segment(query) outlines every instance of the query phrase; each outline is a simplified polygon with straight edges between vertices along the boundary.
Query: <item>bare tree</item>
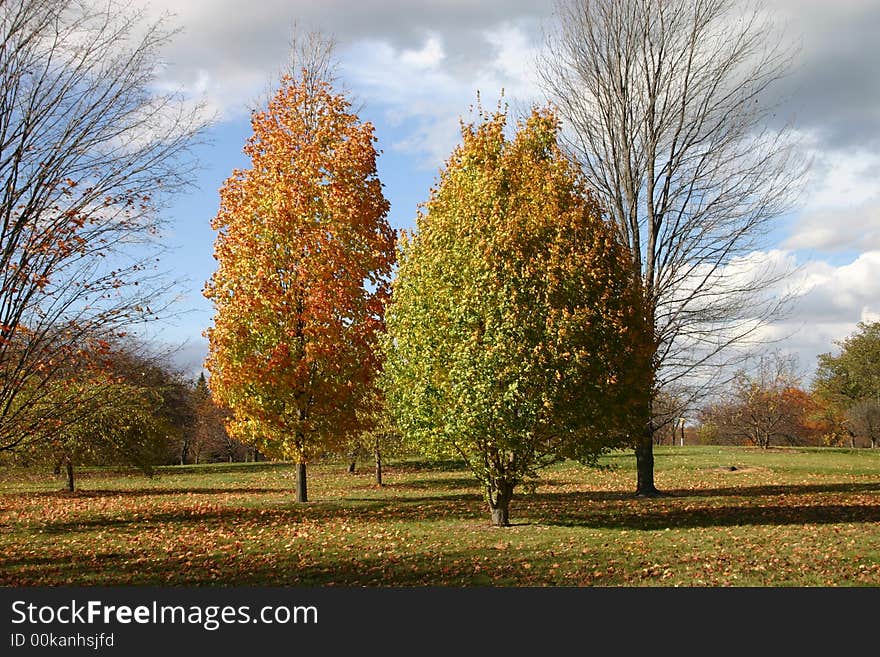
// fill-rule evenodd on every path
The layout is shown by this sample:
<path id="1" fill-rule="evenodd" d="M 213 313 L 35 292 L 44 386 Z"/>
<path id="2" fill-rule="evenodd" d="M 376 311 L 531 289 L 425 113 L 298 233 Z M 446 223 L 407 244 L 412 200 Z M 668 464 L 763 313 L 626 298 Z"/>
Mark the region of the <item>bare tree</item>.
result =
<path id="1" fill-rule="evenodd" d="M 684 431 L 685 423 L 684 411 L 688 406 L 688 401 L 686 397 L 687 391 L 680 393 L 672 386 L 668 386 L 662 390 L 658 391 L 653 400 L 652 409 L 653 413 L 652 420 L 652 425 L 654 429 L 653 437 L 655 445 L 662 445 L 668 442 L 670 445 L 674 445 Z"/>
<path id="2" fill-rule="evenodd" d="M 654 327 L 653 397 L 668 386 L 691 391 L 685 398 L 691 406 L 702 388 L 721 375 L 720 366 L 742 355 L 732 348 L 760 337 L 759 329 L 783 310 L 786 302 L 765 292 L 785 274 L 750 255 L 762 242 L 774 219 L 791 207 L 806 168 L 798 159 L 791 130 L 768 128 L 774 108 L 766 93 L 788 70 L 794 53 L 776 41 L 776 32 L 759 6 L 744 7 L 736 0 L 559 0 L 556 23 L 540 66 L 544 86 L 566 123 L 568 146 L 581 164 L 587 181 L 599 194 L 622 239 L 631 247 L 634 269 L 642 279 L 646 317 Z M 635 438 L 638 473 L 637 494 L 656 495 L 653 473 L 653 412 L 646 408 L 644 435 Z"/>
<path id="3" fill-rule="evenodd" d="M 52 382 L 75 373 L 75 364 L 84 352 L 99 351 L 130 328 L 164 313 L 172 284 L 156 268 L 162 227 L 161 212 L 166 196 L 188 184 L 195 165 L 190 151 L 205 124 L 201 110 L 174 93 L 156 94 L 154 82 L 161 63 L 158 52 L 172 35 L 161 23 L 146 23 L 143 16 L 111 1 L 98 6 L 83 0 L 20 0 L 0 3 L 0 271 L 0 452 L 37 439 L 63 424 L 66 410 L 80 403 L 76 396 L 59 400 Z"/>

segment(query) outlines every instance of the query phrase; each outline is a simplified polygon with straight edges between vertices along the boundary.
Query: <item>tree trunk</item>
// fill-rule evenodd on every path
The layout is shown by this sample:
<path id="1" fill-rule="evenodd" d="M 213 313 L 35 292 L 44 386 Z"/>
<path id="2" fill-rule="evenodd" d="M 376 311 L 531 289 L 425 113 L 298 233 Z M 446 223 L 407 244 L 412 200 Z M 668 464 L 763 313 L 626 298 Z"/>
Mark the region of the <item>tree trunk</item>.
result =
<path id="1" fill-rule="evenodd" d="M 67 476 L 67 487 L 68 491 L 73 492 L 75 489 L 74 475 L 74 471 L 72 461 L 68 456 L 65 461 Z"/>
<path id="2" fill-rule="evenodd" d="M 509 504 L 513 496 L 513 487 L 505 482 L 500 482 L 495 489 L 489 487 L 487 492 L 493 526 L 504 527 L 510 526 L 509 519 Z"/>
<path id="3" fill-rule="evenodd" d="M 374 443 L 375 471 L 375 477 L 376 483 L 379 487 L 383 485 L 382 478 L 382 467 L 381 454 L 379 444 L 379 440 L 377 436 Z"/>
<path id="4" fill-rule="evenodd" d="M 654 483 L 654 464 L 652 427 L 648 426 L 641 437 L 635 449 L 637 472 L 637 486 L 636 495 L 643 497 L 654 497 L 660 495 Z"/>
<path id="5" fill-rule="evenodd" d="M 304 503 L 308 501 L 307 492 L 307 477 L 306 462 L 301 462 L 297 465 L 296 488 L 296 503 Z"/>
<path id="6" fill-rule="evenodd" d="M 491 508 L 492 525 L 500 527 L 506 527 L 510 526 L 509 519 L 509 504 L 505 504 L 504 506 L 498 506 Z"/>

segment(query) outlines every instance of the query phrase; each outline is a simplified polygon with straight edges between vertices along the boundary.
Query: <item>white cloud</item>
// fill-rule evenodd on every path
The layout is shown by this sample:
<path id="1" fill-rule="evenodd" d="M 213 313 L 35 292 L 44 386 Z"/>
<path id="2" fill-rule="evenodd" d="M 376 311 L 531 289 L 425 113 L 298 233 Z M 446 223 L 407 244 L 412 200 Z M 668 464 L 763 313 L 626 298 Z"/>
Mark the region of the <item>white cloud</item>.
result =
<path id="1" fill-rule="evenodd" d="M 532 78 L 532 65 L 536 51 L 521 28 L 513 25 L 503 25 L 478 35 L 489 47 L 487 56 L 481 61 L 474 61 L 469 70 L 459 72 L 447 65 L 449 58 L 448 48 L 438 34 L 428 33 L 418 48 L 398 50 L 388 43 L 379 41 L 361 41 L 344 50 L 343 64 L 350 86 L 373 107 L 379 108 L 391 123 L 401 128 L 402 137 L 391 144 L 391 148 L 421 157 L 425 165 L 435 167 L 442 164 L 460 139 L 459 117 L 467 118 L 468 109 L 476 103 L 478 91 L 484 108 L 493 108 L 503 89 L 506 101 L 516 106 L 529 103 L 538 97 Z"/>
<path id="2" fill-rule="evenodd" d="M 814 168 L 804 194 L 804 203 L 790 235 L 784 242 L 785 248 L 834 252 L 873 249 L 880 249 L 880 155 L 863 150 L 846 152 L 836 151 L 829 152 L 813 151 Z"/>
<path id="3" fill-rule="evenodd" d="M 756 278 L 780 276 L 792 271 L 764 292 L 767 300 L 791 298 L 787 313 L 771 322 L 762 324 L 742 343 L 732 348 L 731 355 L 777 349 L 796 356 L 808 382 L 816 366 L 818 354 L 835 351 L 835 343 L 856 331 L 858 321 L 880 321 L 880 250 L 865 252 L 842 264 L 836 264 L 823 260 L 811 260 L 799 263 L 794 252 L 777 249 L 752 253 L 731 263 L 719 275 L 720 284 L 736 290 L 738 282 L 748 282 Z M 765 306 L 758 298 L 753 306 L 756 310 Z M 719 337 L 725 328 L 718 326 Z M 723 357 L 718 361 L 725 362 L 729 358 Z"/>
<path id="4" fill-rule="evenodd" d="M 505 90 L 511 96 L 516 98 L 531 99 L 538 96 L 539 91 L 536 85 L 534 66 L 540 51 L 539 47 L 522 28 L 511 24 L 505 24 L 485 32 L 485 40 L 494 47 L 495 55 L 490 65 L 500 80 L 506 83 Z"/>
<path id="5" fill-rule="evenodd" d="M 835 267 L 824 263 L 810 264 L 812 283 L 800 297 L 802 311 L 808 319 L 827 321 L 832 318 L 846 317 L 853 322 L 858 321 L 862 315 L 880 310 L 880 250 L 863 252 L 850 263 Z"/>
<path id="6" fill-rule="evenodd" d="M 815 367 L 817 354 L 834 351 L 834 343 L 853 333 L 859 321 L 880 321 L 880 249 L 860 254 L 848 263 L 836 265 L 820 260 L 804 262 L 798 271 L 780 287 L 780 293 L 787 291 L 795 295 L 790 315 L 783 320 L 770 325 L 764 329 L 762 336 L 768 340 L 781 340 L 786 351 L 797 354 L 802 367 L 810 374 Z"/>
<path id="7" fill-rule="evenodd" d="M 431 35 L 426 41 L 421 49 L 415 50 L 404 50 L 400 55 L 400 62 L 404 67 L 414 70 L 436 71 L 442 63 L 445 57 L 441 41 L 439 37 L 435 35 Z"/>

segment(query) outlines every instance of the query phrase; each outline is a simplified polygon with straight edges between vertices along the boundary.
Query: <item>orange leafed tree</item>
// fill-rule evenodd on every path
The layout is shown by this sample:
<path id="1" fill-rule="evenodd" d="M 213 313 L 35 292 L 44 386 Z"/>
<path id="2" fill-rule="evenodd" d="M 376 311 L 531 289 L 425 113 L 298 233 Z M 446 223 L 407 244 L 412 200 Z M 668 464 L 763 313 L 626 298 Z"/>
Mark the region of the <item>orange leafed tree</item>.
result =
<path id="1" fill-rule="evenodd" d="M 386 218 L 389 207 L 377 175 L 374 126 L 357 118 L 346 97 L 305 67 L 298 77 L 285 76 L 266 110 L 252 114 L 253 135 L 244 148 L 252 163 L 249 169 L 235 171 L 220 189 L 221 207 L 211 226 L 219 233 L 214 247 L 218 268 L 204 291 L 215 307 L 214 326 L 207 331 L 212 395 L 231 410 L 230 433 L 270 456 L 298 461 L 297 501 L 307 501 L 305 462 L 359 430 L 357 408 L 379 369 L 374 345 L 381 330 L 395 251 L 395 235 Z"/>

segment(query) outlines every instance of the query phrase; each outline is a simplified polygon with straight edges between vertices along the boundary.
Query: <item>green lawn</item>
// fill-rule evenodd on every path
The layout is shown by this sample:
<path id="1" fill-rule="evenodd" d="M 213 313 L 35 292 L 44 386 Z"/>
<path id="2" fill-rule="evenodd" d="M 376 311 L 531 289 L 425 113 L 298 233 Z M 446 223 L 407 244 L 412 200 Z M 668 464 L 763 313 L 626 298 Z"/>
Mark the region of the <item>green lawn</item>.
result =
<path id="1" fill-rule="evenodd" d="M 656 481 L 670 495 L 657 499 L 634 499 L 634 456 L 616 452 L 603 460 L 609 469 L 599 471 L 567 463 L 547 470 L 535 492 L 520 491 L 511 506 L 512 528 L 491 528 L 485 503 L 468 472 L 452 463 L 437 465 L 416 461 L 391 461 L 384 488 L 373 486 L 369 463 L 356 475 L 346 474 L 344 463 L 326 463 L 310 467 L 310 504 L 293 503 L 294 468 L 288 465 L 263 463 L 162 468 L 154 480 L 135 473 L 98 469 L 80 473 L 81 490 L 72 494 L 60 491 L 64 481 L 42 473 L 0 469 L 0 585 L 108 585 L 131 584 L 217 585 L 390 585 L 745 586 L 880 585 L 880 450 L 806 449 L 760 450 L 716 447 L 664 447 L 656 449 Z"/>

